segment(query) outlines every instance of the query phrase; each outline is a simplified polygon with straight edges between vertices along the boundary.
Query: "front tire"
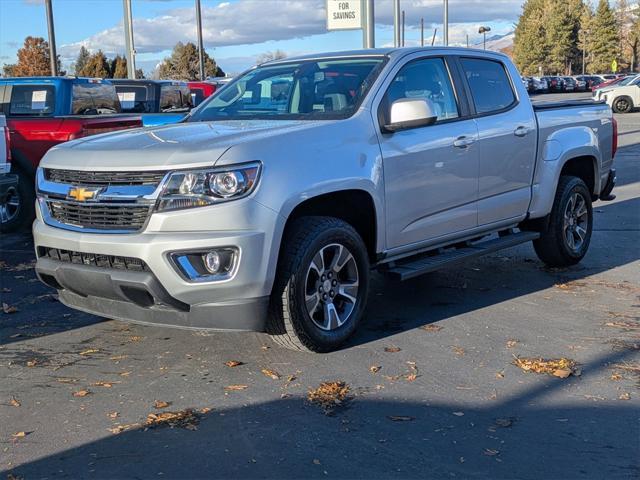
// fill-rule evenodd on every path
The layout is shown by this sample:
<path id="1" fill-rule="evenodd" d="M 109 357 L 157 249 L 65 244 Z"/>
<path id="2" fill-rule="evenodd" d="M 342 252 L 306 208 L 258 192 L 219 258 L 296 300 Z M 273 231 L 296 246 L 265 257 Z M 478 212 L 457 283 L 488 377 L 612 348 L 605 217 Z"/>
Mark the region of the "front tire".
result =
<path id="1" fill-rule="evenodd" d="M 0 233 L 8 233 L 18 231 L 25 230 L 30 226 L 35 217 L 35 191 L 33 178 L 17 167 L 12 173 L 18 174 L 18 183 L 17 187 L 11 189 L 5 197 L 0 200 Z"/>
<path id="2" fill-rule="evenodd" d="M 630 97 L 623 96 L 623 97 L 616 97 L 612 103 L 612 108 L 615 113 L 630 113 L 633 108 L 633 103 Z"/>
<path id="3" fill-rule="evenodd" d="M 588 249 L 592 233 L 593 218 L 590 192 L 582 179 L 571 176 L 562 176 L 559 182 L 547 229 L 541 233 L 541 237 L 533 242 L 536 253 L 543 262 L 552 267 L 564 267 L 574 265 L 581 261 Z"/>
<path id="4" fill-rule="evenodd" d="M 276 343 L 289 349 L 318 352 L 329 352 L 337 349 L 354 333 L 363 315 L 367 298 L 369 281 L 369 265 L 367 249 L 361 237 L 350 224 L 332 217 L 303 217 L 294 221 L 284 238 L 271 299 L 267 332 Z"/>

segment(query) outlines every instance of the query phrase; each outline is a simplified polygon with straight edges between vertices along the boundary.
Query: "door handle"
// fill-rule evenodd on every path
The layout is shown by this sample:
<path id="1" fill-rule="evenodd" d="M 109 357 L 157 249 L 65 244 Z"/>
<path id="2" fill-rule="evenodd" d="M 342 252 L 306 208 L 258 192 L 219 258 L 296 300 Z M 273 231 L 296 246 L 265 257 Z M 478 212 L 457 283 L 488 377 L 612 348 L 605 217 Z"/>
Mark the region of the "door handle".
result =
<path id="1" fill-rule="evenodd" d="M 475 141 L 473 138 L 464 136 L 460 136 L 462 137 L 458 137 L 453 143 L 453 146 L 457 148 L 466 148 L 474 143 Z"/>
<path id="2" fill-rule="evenodd" d="M 530 131 L 531 129 L 527 127 L 523 126 L 520 126 L 516 128 L 514 132 L 514 135 L 518 137 L 523 137 L 527 135 Z"/>

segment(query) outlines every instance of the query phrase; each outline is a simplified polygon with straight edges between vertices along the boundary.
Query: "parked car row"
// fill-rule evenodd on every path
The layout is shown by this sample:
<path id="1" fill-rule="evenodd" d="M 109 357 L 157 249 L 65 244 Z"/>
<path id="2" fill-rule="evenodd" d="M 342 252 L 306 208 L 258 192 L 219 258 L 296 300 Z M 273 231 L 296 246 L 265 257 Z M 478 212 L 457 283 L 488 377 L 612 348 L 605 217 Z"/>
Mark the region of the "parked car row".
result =
<path id="1" fill-rule="evenodd" d="M 562 93 L 595 91 L 596 89 L 606 85 L 617 83 L 634 74 L 605 74 L 603 75 L 588 75 L 566 76 L 522 77 L 522 80 L 529 93 Z"/>
<path id="2" fill-rule="evenodd" d="M 51 147 L 67 141 L 96 134 L 119 130 L 172 123 L 182 120 L 189 111 L 221 87 L 221 81 L 187 82 L 164 80 L 123 80 L 70 77 L 24 77 L 0 79 L 0 112 L 6 123 L 3 127 L 7 160 L 0 165 L 0 176 L 7 173 L 9 167 L 14 180 L 17 176 L 17 185 L 3 186 L 8 183 L 8 177 L 0 177 L 0 232 L 7 232 L 27 227 L 34 219 L 35 190 L 34 185 L 36 170 L 42 157 Z"/>

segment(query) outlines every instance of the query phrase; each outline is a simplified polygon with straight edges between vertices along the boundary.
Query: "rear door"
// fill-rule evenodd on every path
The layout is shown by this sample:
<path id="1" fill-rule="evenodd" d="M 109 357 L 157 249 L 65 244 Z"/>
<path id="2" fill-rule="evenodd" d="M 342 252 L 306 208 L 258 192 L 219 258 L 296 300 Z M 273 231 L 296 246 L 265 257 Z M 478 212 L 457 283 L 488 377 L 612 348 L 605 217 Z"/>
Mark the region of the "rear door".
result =
<path id="1" fill-rule="evenodd" d="M 537 141 L 537 127 L 533 110 L 526 91 L 510 79 L 518 79 L 516 69 L 509 73 L 506 66 L 501 60 L 482 57 L 460 57 L 460 66 L 468 88 L 471 104 L 478 128 L 479 177 L 478 194 L 478 225 L 482 226 L 511 219 L 516 219 L 526 214 L 530 200 Z"/>
<path id="2" fill-rule="evenodd" d="M 450 68 L 450 61 L 438 56 L 427 57 L 415 56 L 401 66 L 396 67 L 390 76 L 392 80 L 386 87 L 378 109 L 379 124 L 384 122 L 384 116 L 393 102 L 403 98 L 425 98 L 434 103 L 439 120 L 433 125 L 380 134 L 380 144 L 384 165 L 387 245 L 389 249 L 407 246 L 416 246 L 477 227 L 478 148 L 476 123 L 469 115 L 465 95 L 454 87 L 458 74 Z"/>

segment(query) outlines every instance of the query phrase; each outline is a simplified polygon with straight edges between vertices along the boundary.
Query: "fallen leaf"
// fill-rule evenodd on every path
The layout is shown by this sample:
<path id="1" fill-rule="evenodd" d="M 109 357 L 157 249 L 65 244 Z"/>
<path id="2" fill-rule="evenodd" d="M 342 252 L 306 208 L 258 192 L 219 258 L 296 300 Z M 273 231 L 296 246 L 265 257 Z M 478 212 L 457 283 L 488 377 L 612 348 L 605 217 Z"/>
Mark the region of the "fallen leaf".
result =
<path id="1" fill-rule="evenodd" d="M 91 393 L 89 390 L 83 389 L 85 390 L 81 390 L 74 392 L 73 391 L 73 396 L 76 397 L 84 397 L 90 394 Z"/>
<path id="2" fill-rule="evenodd" d="M 118 434 L 124 431 L 131 430 L 129 429 L 137 428 L 141 426 L 139 423 L 132 423 L 134 424 L 130 424 L 118 425 L 107 429 L 107 430 L 114 434 Z"/>
<path id="3" fill-rule="evenodd" d="M 627 392 L 623 392 L 625 393 L 620 394 L 619 399 L 622 400 L 630 400 L 630 394 Z"/>
<path id="4" fill-rule="evenodd" d="M 148 414 L 144 424 L 145 427 L 149 428 L 161 426 L 168 426 L 172 428 L 177 427 L 189 430 L 197 430 L 197 426 L 199 422 L 199 414 L 193 409 L 189 408 L 178 412 L 163 412 L 155 413 L 155 412 Z"/>
<path id="5" fill-rule="evenodd" d="M 494 449 L 486 448 L 485 450 L 484 448 L 483 454 L 489 456 L 495 456 L 499 454 L 500 453 L 499 451 Z"/>
<path id="6" fill-rule="evenodd" d="M 411 382 L 415 381 L 418 377 L 419 376 L 415 373 L 410 373 L 406 375 L 405 374 L 405 379 L 410 382 Z"/>
<path id="7" fill-rule="evenodd" d="M 154 407 L 157 409 L 160 409 L 165 408 L 171 405 L 172 403 L 173 402 L 169 402 L 156 400 L 154 403 Z"/>
<path id="8" fill-rule="evenodd" d="M 419 328 L 428 332 L 438 332 L 443 329 L 443 327 L 439 325 L 433 324 L 427 324 L 429 325 L 424 325 L 420 327 Z"/>
<path id="9" fill-rule="evenodd" d="M 110 360 L 117 361 L 122 360 L 128 357 L 126 356 L 128 355 L 116 355 L 118 356 L 114 356 L 110 357 Z"/>
<path id="10" fill-rule="evenodd" d="M 100 350 L 95 348 L 91 348 L 83 351 L 78 354 L 84 356 L 99 352 Z"/>
<path id="11" fill-rule="evenodd" d="M 520 341 L 513 339 L 509 339 L 511 340 L 507 340 L 506 345 L 507 348 L 514 348 L 517 344 Z"/>
<path id="12" fill-rule="evenodd" d="M 12 396 L 10 401 L 10 405 L 16 407 L 20 407 L 21 405 L 20 401 L 19 401 L 14 397 Z"/>
<path id="13" fill-rule="evenodd" d="M 35 367 L 38 363 L 37 359 L 27 360 L 26 365 L 28 367 Z"/>
<path id="14" fill-rule="evenodd" d="M 17 307 L 13 306 L 11 306 L 8 304 L 3 302 L 2 305 L 2 309 L 5 314 L 11 314 L 15 313 L 19 311 Z"/>
<path id="15" fill-rule="evenodd" d="M 91 384 L 93 386 L 97 386 L 107 388 L 111 388 L 115 382 L 102 381 L 98 381 Z"/>
<path id="16" fill-rule="evenodd" d="M 314 389 L 309 389 L 307 396 L 308 401 L 313 404 L 320 406 L 325 412 L 327 414 L 331 413 L 333 409 L 343 404 L 348 398 L 350 390 L 349 386 L 344 381 L 335 381 L 331 382 L 322 382 L 319 386 Z"/>
<path id="17" fill-rule="evenodd" d="M 144 339 L 144 337 L 140 336 L 131 336 L 130 338 L 129 336 L 129 341 L 134 342 L 138 342 Z"/>
<path id="18" fill-rule="evenodd" d="M 514 419 L 510 418 L 496 418 L 494 424 L 495 427 L 504 428 L 508 428 L 512 426 L 514 422 Z"/>
<path id="19" fill-rule="evenodd" d="M 210 412 L 213 409 L 209 407 L 202 407 L 199 412 L 202 414 L 206 414 Z"/>
<path id="20" fill-rule="evenodd" d="M 526 372 L 533 372 L 541 374 L 547 374 L 562 378 L 566 378 L 571 375 L 577 375 L 576 362 L 575 361 L 564 357 L 556 359 L 528 358 L 518 357 L 514 357 L 513 364 Z"/>
<path id="21" fill-rule="evenodd" d="M 319 459 L 315 459 L 314 458 L 313 463 L 317 465 L 321 465 L 321 463 Z"/>
<path id="22" fill-rule="evenodd" d="M 22 431 L 21 431 L 14 433 L 12 436 L 16 438 L 22 438 L 28 435 L 28 432 Z"/>
<path id="23" fill-rule="evenodd" d="M 56 382 L 69 384 L 72 383 L 76 383 L 80 380 L 73 378 L 69 378 L 59 377 L 55 379 L 58 381 Z"/>
<path id="24" fill-rule="evenodd" d="M 451 347 L 454 353 L 459 356 L 464 356 L 465 354 L 465 349 L 461 347 L 457 346 L 453 346 Z"/>
<path id="25" fill-rule="evenodd" d="M 244 390 L 248 388 L 248 386 L 246 385 L 230 385 L 223 388 L 226 390 L 231 391 L 235 391 Z"/>
<path id="26" fill-rule="evenodd" d="M 107 414 L 109 418 L 114 419 L 118 417 L 119 417 L 119 412 L 115 411 Z"/>
<path id="27" fill-rule="evenodd" d="M 224 365 L 231 368 L 239 366 L 244 364 L 243 362 L 235 360 L 230 360 L 224 363 Z"/>
<path id="28" fill-rule="evenodd" d="M 119 375 L 124 377 L 128 376 L 133 372 L 129 371 L 127 371 L 119 373 Z"/>
<path id="29" fill-rule="evenodd" d="M 401 351 L 401 348 L 400 348 L 396 346 L 389 346 L 384 348 L 384 351 L 388 353 L 396 353 Z"/>
<path id="30" fill-rule="evenodd" d="M 497 379 L 501 379 L 505 377 L 504 373 L 502 372 L 497 372 L 495 375 L 495 376 Z"/>
<path id="31" fill-rule="evenodd" d="M 464 412 L 458 411 L 454 412 L 452 412 L 452 414 L 459 417 L 464 416 Z"/>
<path id="32" fill-rule="evenodd" d="M 415 420 L 415 417 L 409 416 L 390 415 L 386 417 L 392 421 L 397 422 L 411 421 Z"/>
<path id="33" fill-rule="evenodd" d="M 610 377 L 611 380 L 616 381 L 620 380 L 624 377 L 623 376 L 617 373 L 612 373 Z"/>
<path id="34" fill-rule="evenodd" d="M 376 373 L 381 370 L 381 366 L 378 366 L 374 365 L 368 368 L 370 372 L 375 374 Z"/>
<path id="35" fill-rule="evenodd" d="M 277 372 L 272 370 L 266 369 L 262 369 L 261 372 L 266 376 L 274 380 L 276 380 L 280 379 L 281 375 Z"/>

